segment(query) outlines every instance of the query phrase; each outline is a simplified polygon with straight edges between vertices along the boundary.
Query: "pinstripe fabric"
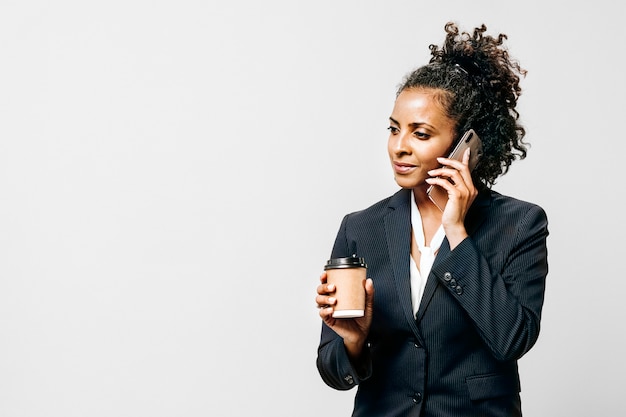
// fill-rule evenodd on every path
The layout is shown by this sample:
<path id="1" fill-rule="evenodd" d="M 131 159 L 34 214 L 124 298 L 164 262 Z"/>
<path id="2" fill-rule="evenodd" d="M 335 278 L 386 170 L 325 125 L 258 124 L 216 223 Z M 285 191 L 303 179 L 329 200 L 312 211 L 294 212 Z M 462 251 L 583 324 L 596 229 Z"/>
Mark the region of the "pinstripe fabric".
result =
<path id="1" fill-rule="evenodd" d="M 401 190 L 392 196 L 362 211 L 350 214 L 343 219 L 331 255 L 335 257 L 357 255 L 365 258 L 368 265 L 368 276 L 374 280 L 375 292 L 373 321 L 363 362 L 353 366 L 348 359 L 341 339 L 323 323 L 317 363 L 322 380 L 335 389 L 346 390 L 358 386 L 353 416 L 399 416 L 456 417 L 521 416 L 517 361 L 537 340 L 547 272 L 547 217 L 540 207 L 489 191 L 478 196 L 466 218 L 466 227 L 470 236 L 451 252 L 447 240 L 442 243 L 428 279 L 417 316 L 413 317 L 410 295 L 409 261 L 410 251 L 410 190 Z"/>

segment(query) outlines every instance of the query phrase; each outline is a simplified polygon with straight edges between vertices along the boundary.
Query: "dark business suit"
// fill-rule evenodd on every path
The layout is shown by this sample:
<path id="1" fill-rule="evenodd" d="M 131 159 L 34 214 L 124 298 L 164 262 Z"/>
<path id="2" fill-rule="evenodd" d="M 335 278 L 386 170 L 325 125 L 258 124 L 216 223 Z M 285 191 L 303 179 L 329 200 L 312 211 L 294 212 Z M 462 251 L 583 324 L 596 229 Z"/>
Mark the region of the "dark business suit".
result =
<path id="1" fill-rule="evenodd" d="M 417 316 L 412 315 L 409 264 L 411 233 L 410 210 L 411 190 L 401 190 L 392 196 L 362 211 L 347 215 L 343 220 L 332 251 L 332 257 L 343 257 L 355 254 L 366 259 L 369 277 L 373 279 L 375 290 L 373 320 L 363 361 L 354 368 L 348 358 L 341 338 L 323 323 L 317 365 L 321 376 L 328 385 L 344 391 L 358 385 L 353 416 L 403 416 L 452 417 L 521 416 L 517 360 L 532 347 L 537 340 L 547 272 L 547 217 L 540 207 L 489 191 L 480 193 L 467 214 L 465 224 L 469 236 L 451 252 L 446 238 L 442 244 L 429 274 Z"/>

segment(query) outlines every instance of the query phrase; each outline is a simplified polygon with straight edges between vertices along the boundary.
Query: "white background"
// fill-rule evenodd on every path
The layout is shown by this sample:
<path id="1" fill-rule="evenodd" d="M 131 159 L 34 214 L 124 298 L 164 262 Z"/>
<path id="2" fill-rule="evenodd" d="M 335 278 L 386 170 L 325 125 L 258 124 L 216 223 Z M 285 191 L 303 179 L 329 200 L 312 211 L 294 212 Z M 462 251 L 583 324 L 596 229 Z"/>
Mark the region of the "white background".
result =
<path id="1" fill-rule="evenodd" d="M 387 121 L 397 86 L 407 72 L 428 61 L 428 44 L 443 42 L 445 21 L 454 20 L 466 30 L 485 22 L 490 34 L 507 33 L 510 52 L 529 71 L 519 106 L 532 148 L 526 161 L 516 162 L 494 189 L 544 206 L 550 218 L 549 273 L 541 336 L 535 348 L 520 360 L 524 416 L 614 416 L 624 414 L 624 281 L 623 167 L 624 75 L 623 8 L 618 1 L 565 2 L 318 0 L 314 2 L 282 1 L 1 1 L 0 6 L 0 417 L 201 416 L 348 416 L 355 391 L 335 392 L 323 384 L 314 365 L 320 325 L 314 302 L 315 289 L 343 214 L 368 206 L 396 191 L 386 154 Z"/>

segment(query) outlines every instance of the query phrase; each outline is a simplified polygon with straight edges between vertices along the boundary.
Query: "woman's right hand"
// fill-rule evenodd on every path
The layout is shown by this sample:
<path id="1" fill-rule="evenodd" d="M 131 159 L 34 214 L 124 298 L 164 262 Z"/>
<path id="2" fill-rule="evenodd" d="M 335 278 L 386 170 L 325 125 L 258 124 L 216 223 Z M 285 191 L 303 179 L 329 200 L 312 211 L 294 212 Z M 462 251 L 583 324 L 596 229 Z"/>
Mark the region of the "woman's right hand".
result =
<path id="1" fill-rule="evenodd" d="M 372 279 L 368 278 L 365 283 L 366 299 L 364 316 L 357 318 L 339 318 L 337 319 L 332 316 L 336 302 L 334 296 L 335 288 L 333 284 L 327 284 L 327 272 L 323 272 L 320 277 L 321 284 L 317 287 L 317 293 L 316 300 L 319 310 L 319 314 L 325 324 L 338 334 L 344 340 L 344 344 L 350 357 L 356 360 L 360 355 L 363 347 L 367 339 L 372 320 L 373 310 L 373 305 L 374 287 Z"/>

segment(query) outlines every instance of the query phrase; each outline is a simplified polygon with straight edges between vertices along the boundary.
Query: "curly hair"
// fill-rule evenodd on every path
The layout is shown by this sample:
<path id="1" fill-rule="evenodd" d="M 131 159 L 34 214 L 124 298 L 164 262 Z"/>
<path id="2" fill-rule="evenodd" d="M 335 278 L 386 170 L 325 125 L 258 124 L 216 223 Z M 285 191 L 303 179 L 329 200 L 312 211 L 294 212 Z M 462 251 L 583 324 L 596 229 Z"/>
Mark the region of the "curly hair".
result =
<path id="1" fill-rule="evenodd" d="M 503 48 L 503 43 L 507 36 L 503 34 L 493 37 L 485 34 L 487 28 L 484 24 L 474 29 L 473 33 L 460 32 L 456 24 L 449 22 L 445 25 L 446 38 L 442 46 L 430 45 L 431 57 L 429 63 L 408 74 L 398 89 L 397 94 L 407 89 L 435 89 L 435 97 L 449 117 L 456 122 L 456 132 L 457 140 L 464 131 L 471 128 L 475 130 L 483 142 L 483 154 L 472 175 L 474 182 L 479 186 L 490 187 L 495 184 L 497 177 L 506 173 L 514 160 L 526 158 L 528 145 L 523 139 L 526 133 L 524 127 L 518 123 L 519 113 L 515 108 L 521 92 L 519 84 L 520 76 L 525 76 L 527 71 L 520 67 L 519 63 L 511 59 L 507 50 Z"/>

